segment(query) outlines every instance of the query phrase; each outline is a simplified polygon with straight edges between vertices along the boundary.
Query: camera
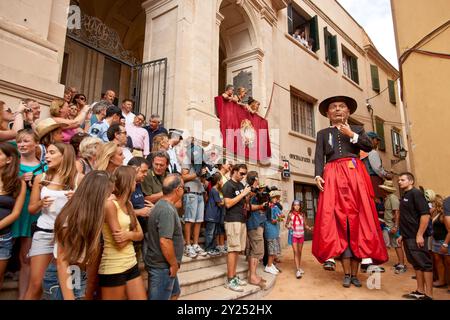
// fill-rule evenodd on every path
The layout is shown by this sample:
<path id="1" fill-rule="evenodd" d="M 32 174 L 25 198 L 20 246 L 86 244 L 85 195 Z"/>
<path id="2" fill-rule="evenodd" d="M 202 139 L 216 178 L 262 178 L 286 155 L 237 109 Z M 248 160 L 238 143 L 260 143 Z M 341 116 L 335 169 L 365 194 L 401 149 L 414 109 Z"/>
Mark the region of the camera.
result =
<path id="1" fill-rule="evenodd" d="M 192 142 L 188 147 L 187 154 L 193 167 L 195 172 L 198 177 L 206 179 L 208 181 L 210 181 L 213 175 L 220 171 L 216 167 L 212 165 L 207 157 L 205 152 L 203 148 L 199 146 Z M 206 173 L 202 174 L 202 169 L 206 169 Z"/>
<path id="2" fill-rule="evenodd" d="M 265 210 L 268 206 L 269 201 L 270 203 L 270 192 L 273 191 L 279 190 L 276 186 L 268 187 L 270 186 L 265 186 L 262 190 L 254 187 L 253 186 L 251 190 L 253 194 L 254 193 L 257 200 L 257 203 L 262 205 L 263 203 L 265 206 Z"/>

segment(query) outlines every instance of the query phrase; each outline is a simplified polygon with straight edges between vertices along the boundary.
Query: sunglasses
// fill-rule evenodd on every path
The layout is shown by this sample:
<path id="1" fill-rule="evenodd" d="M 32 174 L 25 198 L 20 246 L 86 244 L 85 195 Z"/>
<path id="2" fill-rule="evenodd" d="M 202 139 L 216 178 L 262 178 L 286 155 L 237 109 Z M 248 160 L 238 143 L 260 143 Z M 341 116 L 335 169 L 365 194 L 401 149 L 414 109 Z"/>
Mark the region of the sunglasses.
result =
<path id="1" fill-rule="evenodd" d="M 239 172 L 240 177 L 241 176 L 244 176 L 248 173 L 244 172 Z"/>

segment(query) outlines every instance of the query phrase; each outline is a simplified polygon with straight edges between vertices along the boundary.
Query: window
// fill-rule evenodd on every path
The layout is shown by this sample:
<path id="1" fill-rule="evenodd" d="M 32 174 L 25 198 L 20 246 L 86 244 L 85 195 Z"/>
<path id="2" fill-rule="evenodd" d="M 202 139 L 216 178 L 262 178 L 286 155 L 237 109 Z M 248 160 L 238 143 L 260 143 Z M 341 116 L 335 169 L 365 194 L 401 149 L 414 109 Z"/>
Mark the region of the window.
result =
<path id="1" fill-rule="evenodd" d="M 396 103 L 395 85 L 395 81 L 391 80 L 388 80 L 389 96 L 389 100 L 391 103 L 395 105 Z"/>
<path id="2" fill-rule="evenodd" d="M 404 147 L 403 144 L 402 137 L 400 133 L 400 130 L 396 128 L 393 128 L 391 131 L 392 144 L 393 148 L 393 155 L 399 157 L 400 150 Z"/>
<path id="3" fill-rule="evenodd" d="M 380 151 L 384 151 L 386 150 L 385 145 L 384 125 L 384 120 L 380 118 L 376 117 L 375 119 L 376 129 L 376 133 L 380 136 L 381 140 L 378 146 L 378 148 Z"/>
<path id="4" fill-rule="evenodd" d="M 378 67 L 375 65 L 370 65 L 371 74 L 372 84 L 372 89 L 377 92 L 379 93 L 380 91 L 380 85 L 379 78 Z"/>
<path id="5" fill-rule="evenodd" d="M 345 76 L 346 76 L 355 82 L 359 84 L 358 67 L 357 60 L 358 59 L 343 47 L 342 49 L 343 65 L 343 71 Z"/>
<path id="6" fill-rule="evenodd" d="M 305 46 L 309 46 L 312 51 L 316 52 L 320 47 L 319 39 L 318 18 L 317 16 L 311 17 L 305 12 L 302 11 L 301 8 L 297 7 L 294 8 L 293 4 L 289 4 L 287 9 L 288 17 L 288 33 L 301 42 L 299 39 L 297 39 L 295 34 L 296 30 L 303 31 L 305 32 L 305 37 L 306 41 Z"/>
<path id="7" fill-rule="evenodd" d="M 319 194 L 318 190 L 315 186 L 304 184 L 294 183 L 294 193 L 295 199 L 300 201 L 305 211 L 306 221 L 309 226 L 314 226 L 315 217 L 317 210 L 318 200 Z M 310 231 L 305 230 L 305 240 L 312 240 L 312 235 Z"/>
<path id="8" fill-rule="evenodd" d="M 325 53 L 325 58 L 328 63 L 336 67 L 340 64 L 338 62 L 337 41 L 337 37 L 335 34 L 334 36 L 329 32 L 328 31 L 326 26 L 324 29 Z"/>
<path id="9" fill-rule="evenodd" d="M 297 95 L 291 92 L 291 109 L 292 127 L 292 131 L 294 131 L 308 136 L 315 137 L 314 118 L 313 107 L 312 103 L 307 102 Z"/>
<path id="10" fill-rule="evenodd" d="M 63 58 L 63 62 L 61 74 L 61 84 L 67 85 L 67 76 L 68 68 L 69 58 L 69 54 L 65 52 Z"/>

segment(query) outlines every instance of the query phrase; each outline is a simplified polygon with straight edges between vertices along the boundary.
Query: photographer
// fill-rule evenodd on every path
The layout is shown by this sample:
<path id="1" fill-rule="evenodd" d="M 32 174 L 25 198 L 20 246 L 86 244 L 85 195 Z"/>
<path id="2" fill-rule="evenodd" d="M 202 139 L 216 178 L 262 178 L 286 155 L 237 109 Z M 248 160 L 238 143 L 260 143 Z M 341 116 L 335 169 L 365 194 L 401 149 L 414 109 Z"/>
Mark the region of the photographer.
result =
<path id="1" fill-rule="evenodd" d="M 201 224 L 204 220 L 204 197 L 203 199 L 204 188 L 200 178 L 206 174 L 206 167 L 196 171 L 197 167 L 202 164 L 202 161 L 197 159 L 197 154 L 194 154 L 194 145 L 193 138 L 191 144 L 188 148 L 187 156 L 184 160 L 182 166 L 182 178 L 185 183 L 186 191 L 183 198 L 183 206 L 185 210 L 184 217 L 185 224 L 184 233 L 186 245 L 185 251 L 185 255 L 191 258 L 195 258 L 199 255 L 204 256 L 207 254 L 198 244 Z M 192 224 L 194 225 L 193 232 L 193 243 L 191 246 L 191 234 Z M 198 147 L 195 149 L 197 153 L 202 149 Z"/>
<path id="2" fill-rule="evenodd" d="M 247 175 L 247 185 L 251 187 L 250 197 L 248 202 L 248 206 L 250 213 L 246 224 L 247 230 L 247 241 L 248 243 L 247 254 L 249 269 L 248 279 L 250 284 L 257 285 L 264 289 L 265 287 L 265 280 L 256 274 L 256 270 L 258 263 L 264 256 L 264 224 L 266 220 L 266 212 L 268 204 L 258 189 L 259 185 L 258 173 L 254 171 L 250 171 Z"/>
<path id="3" fill-rule="evenodd" d="M 245 207 L 245 197 L 250 194 L 251 190 L 250 186 L 245 187 L 241 182 L 247 174 L 247 168 L 245 164 L 238 164 L 233 166 L 231 173 L 231 179 L 227 182 L 225 184 L 222 189 L 226 209 L 225 214 L 225 228 L 228 244 L 227 267 L 227 278 L 225 286 L 231 290 L 239 292 L 243 291 L 242 285 L 243 287 L 247 283 L 236 276 L 237 261 L 239 253 L 245 250 L 247 233 L 245 224 L 246 220 L 244 205 Z"/>

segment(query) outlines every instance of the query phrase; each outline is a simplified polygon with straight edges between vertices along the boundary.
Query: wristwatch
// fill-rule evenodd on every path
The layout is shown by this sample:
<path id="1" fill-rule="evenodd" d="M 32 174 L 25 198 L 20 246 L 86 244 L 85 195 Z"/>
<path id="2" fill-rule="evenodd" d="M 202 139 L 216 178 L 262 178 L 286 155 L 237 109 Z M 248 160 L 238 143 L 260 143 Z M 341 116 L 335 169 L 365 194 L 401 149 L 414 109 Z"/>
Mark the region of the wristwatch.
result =
<path id="1" fill-rule="evenodd" d="M 444 243 L 442 243 L 442 245 L 444 248 L 448 248 L 448 244 Z"/>

